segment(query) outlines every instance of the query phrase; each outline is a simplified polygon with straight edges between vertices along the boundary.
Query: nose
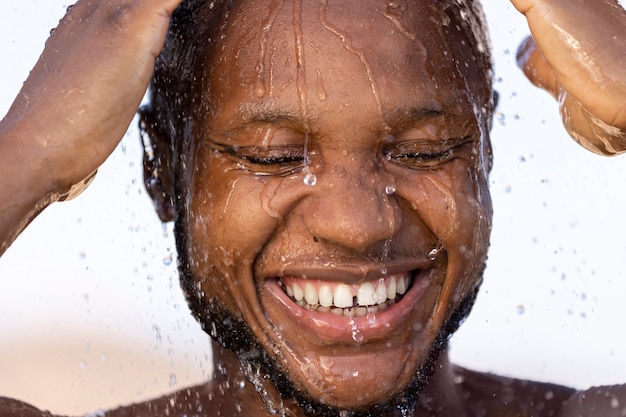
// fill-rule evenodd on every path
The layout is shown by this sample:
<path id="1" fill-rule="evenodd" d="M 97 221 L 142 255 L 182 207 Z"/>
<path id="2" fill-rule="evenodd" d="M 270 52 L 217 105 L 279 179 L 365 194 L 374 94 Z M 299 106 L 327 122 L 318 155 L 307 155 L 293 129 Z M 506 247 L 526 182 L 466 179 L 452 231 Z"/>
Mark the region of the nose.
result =
<path id="1" fill-rule="evenodd" d="M 373 169 L 365 171 L 356 168 L 351 174 L 343 167 L 336 167 L 326 174 L 317 175 L 318 179 L 314 192 L 309 198 L 305 206 L 305 224 L 309 231 L 315 238 L 325 240 L 353 250 L 361 251 L 378 242 L 392 238 L 401 226 L 401 211 L 395 196 L 395 185 L 391 179 Z"/>

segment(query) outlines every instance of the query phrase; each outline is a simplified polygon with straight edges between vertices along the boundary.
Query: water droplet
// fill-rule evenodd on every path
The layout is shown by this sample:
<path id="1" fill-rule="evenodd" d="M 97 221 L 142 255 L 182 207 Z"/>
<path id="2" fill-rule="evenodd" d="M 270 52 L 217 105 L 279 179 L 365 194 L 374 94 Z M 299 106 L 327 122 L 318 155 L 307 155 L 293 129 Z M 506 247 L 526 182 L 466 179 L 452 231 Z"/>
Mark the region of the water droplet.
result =
<path id="1" fill-rule="evenodd" d="M 617 409 L 620 405 L 619 399 L 617 397 L 613 396 L 611 399 L 611 400 L 610 404 L 613 409 Z M 625 414 L 623 410 L 622 416 L 623 415 Z"/>
<path id="2" fill-rule="evenodd" d="M 382 267 L 381 269 L 381 273 L 382 275 L 386 275 L 388 273 L 388 269 L 386 267 Z"/>
<path id="3" fill-rule="evenodd" d="M 170 253 L 164 258 L 163 262 L 165 266 L 169 266 L 171 265 L 173 261 L 173 257 L 171 253 Z"/>
<path id="4" fill-rule="evenodd" d="M 387 195 L 391 195 L 395 193 L 396 191 L 396 185 L 394 184 L 390 184 L 386 187 L 385 191 Z"/>
<path id="5" fill-rule="evenodd" d="M 354 376 L 352 377 L 357 377 L 359 376 L 359 372 L 358 370 L 354 370 L 352 374 Z"/>
<path id="6" fill-rule="evenodd" d="M 265 96 L 266 92 L 265 84 L 263 78 L 261 74 L 259 74 L 255 83 L 254 88 L 254 93 L 258 98 L 262 98 Z"/>
<path id="7" fill-rule="evenodd" d="M 316 175 L 309 171 L 305 175 L 303 181 L 306 186 L 315 186 L 317 182 L 317 178 Z"/>
<path id="8" fill-rule="evenodd" d="M 438 254 L 439 254 L 440 250 L 439 248 L 435 248 L 429 252 L 428 257 L 430 260 L 434 262 L 437 258 Z"/>
<path id="9" fill-rule="evenodd" d="M 373 310 L 372 306 L 368 306 L 367 309 L 367 317 L 368 323 L 372 328 L 376 323 L 376 316 L 374 311 Z"/>
<path id="10" fill-rule="evenodd" d="M 517 313 L 521 315 L 525 313 L 525 309 L 524 305 L 520 305 L 522 304 L 518 305 L 516 311 L 517 309 Z"/>
<path id="11" fill-rule="evenodd" d="M 363 341 L 364 337 L 363 335 L 357 327 L 356 324 L 352 318 L 350 318 L 350 325 L 352 329 L 352 338 L 356 343 L 360 343 Z"/>
<path id="12" fill-rule="evenodd" d="M 177 378 L 176 374 L 170 374 L 169 377 L 169 386 L 173 388 L 174 387 L 177 385 Z"/>

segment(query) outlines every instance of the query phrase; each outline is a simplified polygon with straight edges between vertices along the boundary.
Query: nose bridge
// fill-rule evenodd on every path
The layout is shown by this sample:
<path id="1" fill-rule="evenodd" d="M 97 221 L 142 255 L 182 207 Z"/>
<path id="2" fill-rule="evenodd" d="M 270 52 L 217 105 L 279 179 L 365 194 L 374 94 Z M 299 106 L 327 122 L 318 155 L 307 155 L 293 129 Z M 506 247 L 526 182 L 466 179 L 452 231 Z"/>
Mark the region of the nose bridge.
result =
<path id="1" fill-rule="evenodd" d="M 365 164 L 354 161 L 346 164 L 344 160 L 330 167 L 326 167 L 317 175 L 318 181 L 314 193 L 306 204 L 305 213 L 305 224 L 314 237 L 338 244 L 354 250 L 362 250 L 377 242 L 392 238 L 399 228 L 401 220 L 400 209 L 394 196 L 395 188 L 392 176 L 383 174 L 373 163 Z"/>

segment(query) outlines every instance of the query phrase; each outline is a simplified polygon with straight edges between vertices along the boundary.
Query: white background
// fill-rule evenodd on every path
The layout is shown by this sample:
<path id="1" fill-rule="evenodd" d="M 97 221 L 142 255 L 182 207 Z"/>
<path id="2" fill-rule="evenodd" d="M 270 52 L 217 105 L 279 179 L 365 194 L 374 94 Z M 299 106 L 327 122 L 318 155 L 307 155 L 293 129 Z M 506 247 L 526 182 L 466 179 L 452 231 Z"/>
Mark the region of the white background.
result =
<path id="1" fill-rule="evenodd" d="M 612 384 L 626 382 L 626 338 L 622 333 L 623 298 L 626 294 L 626 278 L 623 271 L 626 257 L 626 200 L 623 183 L 625 158 L 604 158 L 589 154 L 568 138 L 560 124 L 556 104 L 544 93 L 530 86 L 515 65 L 515 48 L 527 33 L 525 22 L 505 0 L 484 1 L 490 23 L 501 99 L 492 136 L 495 156 L 491 185 L 496 214 L 489 264 L 482 292 L 472 315 L 452 341 L 452 356 L 456 362 L 472 368 L 513 376 L 551 381 L 583 388 L 596 384 Z M 211 374 L 209 341 L 189 314 L 177 282 L 171 228 L 162 228 L 142 188 L 138 133 L 133 126 L 111 158 L 101 168 L 95 183 L 76 200 L 53 205 L 38 217 L 0 260 L 0 394 L 21 399 L 53 412 L 76 414 L 151 397 L 207 379 Z M 0 19 L 0 115 L 5 112 L 39 54 L 48 33 L 65 11 L 66 0 L 23 0 L 5 3 Z"/>

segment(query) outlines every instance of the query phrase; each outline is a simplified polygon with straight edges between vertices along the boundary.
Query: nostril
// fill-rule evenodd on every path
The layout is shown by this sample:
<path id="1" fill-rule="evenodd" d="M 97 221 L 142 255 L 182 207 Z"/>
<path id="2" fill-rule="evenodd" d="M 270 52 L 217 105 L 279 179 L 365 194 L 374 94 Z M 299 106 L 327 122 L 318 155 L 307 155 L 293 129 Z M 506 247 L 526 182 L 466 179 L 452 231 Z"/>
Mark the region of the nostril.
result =
<path id="1" fill-rule="evenodd" d="M 315 243 L 319 243 L 319 239 L 316 235 L 315 237 L 314 235 L 313 240 Z"/>

